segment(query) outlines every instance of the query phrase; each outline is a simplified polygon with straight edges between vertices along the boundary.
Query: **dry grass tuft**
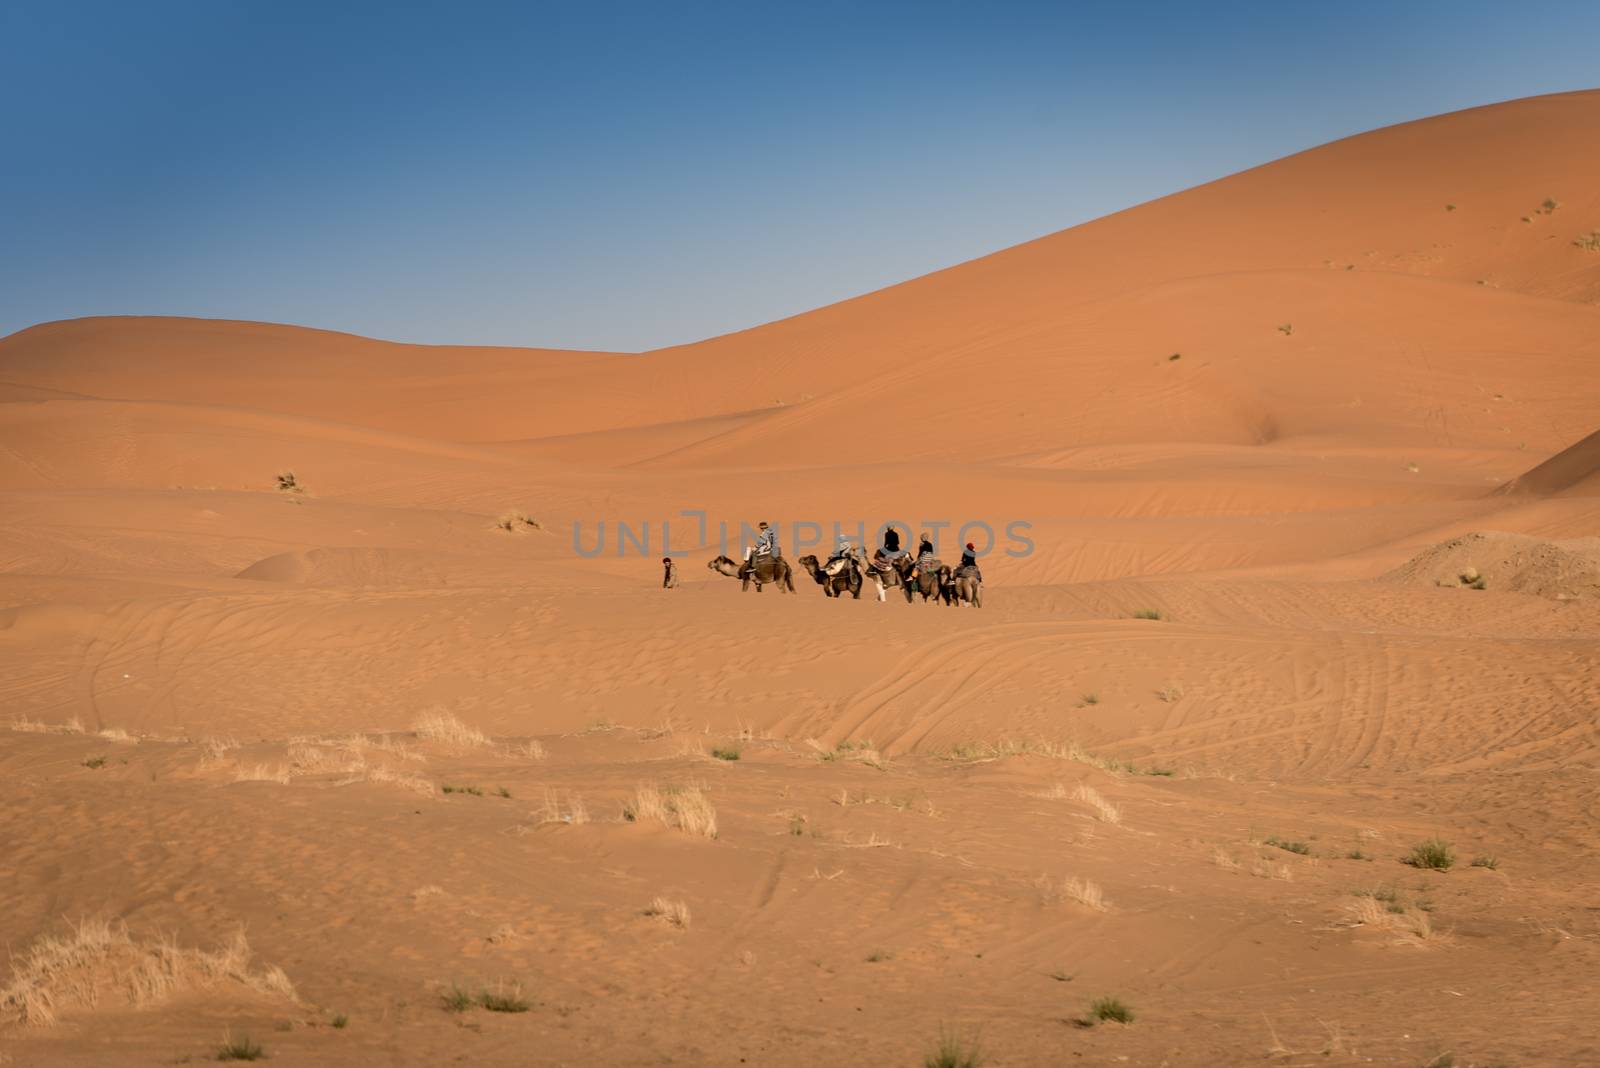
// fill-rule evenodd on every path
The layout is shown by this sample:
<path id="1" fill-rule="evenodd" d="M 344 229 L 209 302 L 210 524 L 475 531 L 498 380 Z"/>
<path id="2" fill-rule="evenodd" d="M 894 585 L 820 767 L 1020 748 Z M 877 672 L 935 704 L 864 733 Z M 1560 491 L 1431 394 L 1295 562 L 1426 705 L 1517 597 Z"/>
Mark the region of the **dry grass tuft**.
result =
<path id="1" fill-rule="evenodd" d="M 814 738 L 807 738 L 804 743 L 812 749 L 819 761 L 827 762 L 844 761 L 861 763 L 883 771 L 889 763 L 871 741 L 841 741 L 835 748 L 830 749 Z"/>
<path id="2" fill-rule="evenodd" d="M 199 743 L 204 755 L 201 762 L 202 767 L 214 766 L 225 762 L 225 754 L 240 747 L 240 743 L 232 737 L 223 738 L 205 738 Z"/>
<path id="3" fill-rule="evenodd" d="M 98 736 L 112 742 L 122 744 L 137 744 L 137 738 L 126 730 L 119 728 L 106 728 L 97 732 Z"/>
<path id="4" fill-rule="evenodd" d="M 1035 882 L 1045 904 L 1056 904 L 1064 900 L 1072 901 L 1097 911 L 1109 911 L 1109 903 L 1105 901 L 1102 889 L 1099 885 L 1089 880 L 1076 877 L 1070 877 L 1057 884 L 1049 875 L 1043 875 Z"/>
<path id="5" fill-rule="evenodd" d="M 296 992 L 285 974 L 275 966 L 252 972 L 251 951 L 242 930 L 223 946 L 213 951 L 180 948 L 171 938 L 154 941 L 134 941 L 123 924 L 100 919 L 85 919 L 62 935 L 45 935 L 15 962 L 9 984 L 0 989 L 0 1016 L 22 1024 L 51 1025 L 67 1010 L 96 1008 L 103 1004 L 136 1007 L 158 1002 L 182 992 L 233 983 L 261 993 L 277 994 L 294 1001 Z"/>
<path id="6" fill-rule="evenodd" d="M 393 785 L 424 796 L 433 796 L 435 792 L 434 784 L 424 777 L 384 764 L 364 764 L 357 774 L 340 782 L 338 785 L 349 785 L 365 782 Z"/>
<path id="7" fill-rule="evenodd" d="M 687 929 L 690 924 L 690 910 L 685 902 L 671 900 L 657 895 L 643 912 L 645 916 L 657 918 L 676 928 Z"/>
<path id="8" fill-rule="evenodd" d="M 965 762 L 987 762 L 1015 756 L 1035 756 L 1084 764 L 1109 772 L 1116 773 L 1127 770 L 1128 766 L 1125 762 L 1100 756 L 1083 749 L 1075 742 L 1052 742 L 1030 739 L 1003 739 L 997 742 L 958 743 L 941 755 L 946 759 Z"/>
<path id="9" fill-rule="evenodd" d="M 1211 860 L 1218 867 L 1228 871 L 1238 870 L 1240 866 L 1239 862 L 1229 853 L 1220 847 L 1213 848 Z"/>
<path id="10" fill-rule="evenodd" d="M 436 708 L 424 711 L 413 726 L 419 737 L 439 742 L 456 749 L 465 749 L 489 747 L 493 745 L 492 739 L 481 731 L 465 723 L 444 709 Z"/>
<path id="11" fill-rule="evenodd" d="M 1073 795 L 1073 799 L 1088 805 L 1094 810 L 1098 819 L 1106 823 L 1117 824 L 1121 822 L 1120 809 L 1109 801 L 1096 790 L 1085 784 L 1080 784 Z"/>
<path id="12" fill-rule="evenodd" d="M 258 763 L 248 766 L 240 765 L 235 771 L 233 782 L 275 782 L 281 784 L 289 784 L 291 777 L 291 768 L 285 764 L 270 765 L 263 763 Z"/>
<path id="13" fill-rule="evenodd" d="M 1177 684 L 1170 684 L 1156 691 L 1156 695 L 1162 701 L 1166 703 L 1174 703 L 1183 697 L 1185 692 L 1182 686 Z"/>
<path id="14" fill-rule="evenodd" d="M 700 785 L 670 787 L 664 792 L 653 785 L 639 784 L 632 799 L 624 804 L 623 819 L 632 822 L 652 821 L 680 829 L 692 835 L 712 839 L 717 838 L 718 830 L 716 812 Z"/>
<path id="15" fill-rule="evenodd" d="M 365 770 L 366 762 L 360 754 L 343 746 L 331 746 L 305 741 L 291 741 L 287 748 L 287 756 L 294 774 L 354 774 Z"/>
<path id="16" fill-rule="evenodd" d="M 80 734 L 87 733 L 81 721 L 76 715 L 62 724 L 49 724 L 23 716 L 15 717 L 9 724 L 10 729 L 17 732 L 32 733 Z"/>
<path id="17" fill-rule="evenodd" d="M 539 824 L 562 823 L 575 825 L 587 823 L 591 820 L 583 799 L 573 795 L 568 795 L 564 798 L 555 790 L 545 789 L 542 807 L 537 814 Z"/>
<path id="18" fill-rule="evenodd" d="M 1286 864 L 1278 863 L 1258 858 L 1252 865 L 1250 872 L 1251 876 L 1287 881 L 1293 881 L 1293 870 Z"/>
<path id="19" fill-rule="evenodd" d="M 1392 934 L 1392 943 L 1397 945 L 1418 946 L 1439 946 L 1451 944 L 1452 940 L 1448 935 L 1433 928 L 1430 917 L 1426 911 L 1391 899 L 1386 905 L 1379 897 L 1364 895 L 1347 907 L 1354 926 L 1361 926 Z"/>

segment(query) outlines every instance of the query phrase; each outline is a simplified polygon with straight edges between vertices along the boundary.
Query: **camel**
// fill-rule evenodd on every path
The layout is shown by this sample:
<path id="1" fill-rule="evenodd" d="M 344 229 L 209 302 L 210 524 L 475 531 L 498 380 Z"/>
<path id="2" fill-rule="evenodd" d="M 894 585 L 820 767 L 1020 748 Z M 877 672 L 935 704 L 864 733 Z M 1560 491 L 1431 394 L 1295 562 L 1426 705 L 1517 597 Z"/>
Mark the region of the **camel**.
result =
<path id="1" fill-rule="evenodd" d="M 768 583 L 776 584 L 781 592 L 795 592 L 791 567 L 783 558 L 766 555 L 758 556 L 751 574 L 741 577 L 742 564 L 725 555 L 720 555 L 707 563 L 708 569 L 730 577 L 742 578 L 741 591 L 748 590 L 751 581 L 755 581 L 757 593 L 761 592 L 763 586 Z"/>
<path id="2" fill-rule="evenodd" d="M 902 584 L 905 588 L 908 604 L 912 599 L 914 594 L 920 594 L 924 602 L 939 599 L 942 591 L 948 580 L 950 569 L 935 558 L 933 568 L 925 571 L 917 567 L 915 560 L 908 556 L 898 561 L 896 565 Z"/>
<path id="3" fill-rule="evenodd" d="M 982 582 L 975 576 L 967 573 L 968 569 L 963 568 L 949 575 L 944 588 L 947 603 L 959 607 L 963 602 L 971 604 L 975 607 L 982 607 Z"/>
<path id="4" fill-rule="evenodd" d="M 876 585 L 877 601 L 885 601 L 887 588 L 898 587 L 903 589 L 908 603 L 912 602 L 914 594 L 920 593 L 924 600 L 939 597 L 949 569 L 940 563 L 935 570 L 925 573 L 918 572 L 913 558 L 906 556 L 894 562 L 886 572 L 871 568 L 866 571 Z"/>
<path id="5" fill-rule="evenodd" d="M 836 575 L 828 575 L 820 565 L 817 556 L 808 554 L 799 558 L 798 562 L 801 568 L 811 575 L 816 582 L 823 587 L 824 594 L 831 598 L 842 597 L 847 591 L 854 599 L 859 599 L 863 583 L 859 562 L 855 557 L 851 557 L 848 565 Z"/>

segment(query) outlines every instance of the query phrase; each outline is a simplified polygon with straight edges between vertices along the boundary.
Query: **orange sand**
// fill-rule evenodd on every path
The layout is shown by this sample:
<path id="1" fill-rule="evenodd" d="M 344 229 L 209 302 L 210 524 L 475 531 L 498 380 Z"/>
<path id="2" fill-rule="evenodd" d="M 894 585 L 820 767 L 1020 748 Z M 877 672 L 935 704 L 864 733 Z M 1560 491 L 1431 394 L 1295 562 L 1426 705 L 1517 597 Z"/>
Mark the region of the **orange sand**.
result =
<path id="1" fill-rule="evenodd" d="M 1599 974 L 1600 597 L 1511 574 L 1561 542 L 1587 552 L 1600 525 L 1600 255 L 1572 243 L 1600 224 L 1600 91 L 1477 108 L 1346 139 L 890 289 L 738 334 L 642 355 L 397 345 L 284 325 L 113 317 L 40 325 L 0 342 L 0 698 L 0 927 L 13 959 L 1 976 L 0 1064 L 173 1064 L 247 1033 L 284 1064 L 918 1065 L 941 1031 L 979 1036 L 993 1065 L 1476 1064 L 1600 1064 L 1593 975 Z M 792 598 L 711 575 L 683 508 L 722 522 L 1031 521 L 1032 556 L 987 558 L 983 609 L 826 599 L 803 573 Z M 131 938 L 216 950 L 246 927 L 253 963 L 217 979 L 196 964 L 136 1006 L 117 983 L 138 956 L 128 947 L 31 981 L 60 1003 L 53 1026 L 20 1022 L 27 949 L 92 915 L 125 922 Z M 715 839 L 635 811 L 638 786 L 698 787 L 716 812 Z M 652 524 L 648 555 L 579 557 L 570 531 L 602 520 Z M 1437 586 L 1466 566 L 1437 544 L 1495 531 L 1481 589 Z M 528 1012 L 445 1011 L 449 986 L 523 992 Z M 1454 843 L 1450 872 L 1420 871 L 1400 859 L 1432 835 Z M 660 590 L 660 521 L 670 519 L 684 585 Z M 1133 1024 L 1074 1025 L 1102 994 L 1132 1006 Z M 437 711 L 487 736 L 453 741 L 416 732 Z M 656 897 L 687 906 L 687 926 L 647 912 Z M 307 492 L 277 492 L 273 476 L 292 468 Z M 295 988 L 292 999 L 259 977 L 275 965 Z M 495 527 L 514 508 L 541 524 Z"/>

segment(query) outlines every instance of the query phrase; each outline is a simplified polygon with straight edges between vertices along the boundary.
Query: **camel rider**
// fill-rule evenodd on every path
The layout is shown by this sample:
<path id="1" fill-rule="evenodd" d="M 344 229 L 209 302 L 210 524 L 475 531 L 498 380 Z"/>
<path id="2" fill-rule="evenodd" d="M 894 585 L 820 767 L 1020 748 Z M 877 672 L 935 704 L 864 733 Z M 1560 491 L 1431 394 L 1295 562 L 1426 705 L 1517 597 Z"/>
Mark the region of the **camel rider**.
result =
<path id="1" fill-rule="evenodd" d="M 924 532 L 920 539 L 916 563 L 919 570 L 924 571 L 931 570 L 935 564 L 934 549 L 928 535 Z"/>
<path id="2" fill-rule="evenodd" d="M 981 583 L 983 581 L 981 571 L 978 566 L 974 543 L 968 542 L 965 547 L 957 574 L 970 568 L 972 576 Z"/>
<path id="3" fill-rule="evenodd" d="M 900 547 L 899 531 L 891 525 L 884 530 L 883 545 L 875 551 L 873 555 L 872 566 L 879 571 L 887 571 L 900 559 L 908 554 Z"/>
<path id="4" fill-rule="evenodd" d="M 853 545 L 847 538 L 841 537 L 834 553 L 830 556 L 823 569 L 826 574 L 830 576 L 838 575 L 848 566 L 853 554 Z"/>
<path id="5" fill-rule="evenodd" d="M 761 556 L 776 557 L 780 555 L 777 543 L 777 533 L 765 520 L 758 524 L 758 534 L 755 544 L 747 548 L 744 566 L 741 572 L 741 577 L 752 572 Z"/>

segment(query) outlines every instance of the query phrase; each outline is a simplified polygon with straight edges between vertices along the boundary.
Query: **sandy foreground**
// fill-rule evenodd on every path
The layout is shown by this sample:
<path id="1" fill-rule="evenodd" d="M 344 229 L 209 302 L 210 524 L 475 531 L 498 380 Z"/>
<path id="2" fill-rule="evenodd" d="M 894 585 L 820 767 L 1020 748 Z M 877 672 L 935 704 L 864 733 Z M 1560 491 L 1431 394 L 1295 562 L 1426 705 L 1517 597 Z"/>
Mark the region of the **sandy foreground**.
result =
<path id="1" fill-rule="evenodd" d="M 354 1065 L 921 1065 L 943 1036 L 1003 1065 L 1580 1065 L 1600 1057 L 1600 186 L 1600 91 L 1512 102 L 1363 134 L 844 304 L 696 345 L 637 355 L 407 346 L 282 325 L 110 317 L 41 325 L 0 340 L 0 743 L 0 1065 L 194 1064 L 255 1042 L 274 1063 Z M 983 608 L 825 598 L 810 577 L 756 594 L 706 570 L 721 523 L 777 521 L 794 562 L 793 523 L 946 523 L 942 557 L 961 523 L 1026 524 L 1031 553 L 987 556 Z M 1433 839 L 1449 844 L 1447 871 L 1405 862 Z M 684 583 L 660 589 L 663 521 Z M 617 553 L 619 520 L 651 540 Z M 1096 1017 L 1106 997 L 1131 1010 L 1131 1023 Z"/>

